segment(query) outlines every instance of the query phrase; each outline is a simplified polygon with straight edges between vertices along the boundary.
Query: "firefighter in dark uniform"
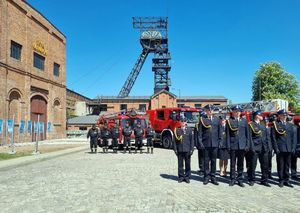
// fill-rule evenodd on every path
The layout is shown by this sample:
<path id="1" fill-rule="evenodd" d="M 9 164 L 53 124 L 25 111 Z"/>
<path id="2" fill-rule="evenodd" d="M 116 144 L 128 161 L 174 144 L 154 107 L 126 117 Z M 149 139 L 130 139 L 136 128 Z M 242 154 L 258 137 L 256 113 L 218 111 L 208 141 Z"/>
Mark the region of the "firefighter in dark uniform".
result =
<path id="1" fill-rule="evenodd" d="M 187 127 L 186 121 L 183 121 L 180 128 L 175 128 L 174 131 L 174 135 L 173 148 L 176 155 L 178 159 L 178 182 L 180 183 L 184 181 L 187 183 L 190 183 L 191 167 L 191 157 L 193 153 L 194 147 L 194 133 L 192 129 Z M 184 166 L 185 164 L 185 170 L 184 168 L 183 164 Z"/>
<path id="2" fill-rule="evenodd" d="M 219 164 L 220 172 L 220 176 L 222 177 L 226 177 L 226 176 L 228 161 L 230 158 L 229 152 L 228 150 L 228 146 L 226 138 L 226 117 L 222 115 L 219 117 L 221 124 L 221 140 L 219 144 L 218 153 Z"/>
<path id="3" fill-rule="evenodd" d="M 146 130 L 147 146 L 147 153 L 149 153 L 151 147 L 151 154 L 153 154 L 154 142 L 155 131 L 152 127 L 150 122 L 148 122 L 148 126 Z"/>
<path id="4" fill-rule="evenodd" d="M 300 158 L 300 121 L 296 121 L 298 122 L 295 122 L 296 128 L 297 141 L 296 148 L 295 152 L 296 156 L 297 157 L 294 162 L 292 162 L 293 166 L 292 171 L 292 173 L 294 169 L 294 179 L 298 179 L 299 177 L 297 175 L 297 159 L 298 158 Z"/>
<path id="5" fill-rule="evenodd" d="M 255 177 L 255 172 L 257 164 L 257 160 L 258 158 L 261 166 L 261 184 L 268 187 L 272 186 L 268 183 L 268 175 L 269 177 L 268 170 L 269 167 L 268 162 L 268 155 L 269 153 L 272 149 L 272 144 L 271 144 L 269 132 L 265 125 L 262 121 L 263 121 L 262 113 L 258 110 L 253 113 L 253 121 L 249 122 L 250 132 L 249 130 L 250 135 L 249 140 L 250 138 L 250 149 L 249 164 L 247 170 L 249 185 L 252 186 L 254 185 Z"/>
<path id="6" fill-rule="evenodd" d="M 103 128 L 101 130 L 101 136 L 103 149 L 103 153 L 107 153 L 108 151 L 108 139 L 110 136 L 110 129 L 109 131 L 107 123 L 105 123 Z"/>
<path id="7" fill-rule="evenodd" d="M 268 156 L 268 179 L 274 179 L 274 177 L 272 175 L 272 159 L 274 155 L 274 151 L 272 146 L 272 149 L 269 151 Z M 272 123 L 273 126 L 274 120 L 276 120 L 277 119 L 275 114 L 270 114 L 268 119 L 268 117 L 265 118 L 267 118 L 266 122 L 268 122 Z M 271 127 L 269 126 L 267 126 L 267 129 L 270 135 L 271 130 Z M 273 144 L 271 135 L 270 137 L 271 139 L 271 143 Z"/>
<path id="8" fill-rule="evenodd" d="M 98 129 L 97 129 L 95 124 L 93 124 L 91 130 L 90 128 L 87 134 L 87 139 L 91 138 L 90 139 L 90 147 L 92 154 L 95 150 L 95 153 L 97 153 L 97 142 L 99 134 Z M 94 151 L 93 149 L 94 147 Z"/>
<path id="9" fill-rule="evenodd" d="M 201 147 L 204 147 L 204 180 L 203 184 L 205 185 L 209 183 L 209 178 L 214 185 L 219 185 L 216 179 L 216 162 L 218 151 L 219 144 L 221 140 L 221 124 L 219 118 L 213 115 L 214 106 L 210 104 L 207 105 L 203 107 L 206 114 L 206 116 L 204 116 L 200 117 L 200 121 L 198 127 L 198 133 L 199 143 Z"/>
<path id="10" fill-rule="evenodd" d="M 291 164 L 291 155 L 295 152 L 296 144 L 296 136 L 295 132 L 294 125 L 286 121 L 287 117 L 287 112 L 283 109 L 277 112 L 278 120 L 273 122 L 274 124 L 271 130 L 271 134 L 273 146 L 273 148 L 276 154 L 277 166 L 278 173 L 279 179 L 279 187 L 283 187 L 283 185 L 290 187 L 294 186 L 289 182 L 290 174 L 289 172 Z"/>
<path id="11" fill-rule="evenodd" d="M 198 151 L 198 161 L 199 171 L 198 171 L 200 175 L 204 173 L 203 158 L 203 154 L 204 148 L 203 144 L 200 144 L 199 141 L 198 134 L 198 130 L 199 122 L 195 125 L 194 132 L 194 142 L 196 147 Z M 203 116 L 205 116 L 205 112 L 203 111 L 200 112 L 199 120 L 200 122 L 200 118 Z"/>
<path id="12" fill-rule="evenodd" d="M 299 132 L 299 124 L 297 123 L 295 123 L 295 128 L 297 140 L 296 138 L 296 148 L 294 153 L 292 153 L 291 158 L 291 178 L 294 179 L 298 179 L 297 174 L 297 146 L 299 146 L 298 144 L 298 140 L 299 140 L 297 136 L 297 132 Z M 287 118 L 287 122 L 289 122 L 293 124 L 293 118 L 290 114 Z"/>
<path id="13" fill-rule="evenodd" d="M 126 149 L 129 149 L 129 153 L 131 153 L 131 138 L 132 130 L 129 124 L 129 122 L 126 122 L 125 126 L 122 131 L 123 138 L 124 152 L 125 153 L 126 153 Z"/>
<path id="14" fill-rule="evenodd" d="M 295 122 L 296 128 L 297 142 L 296 147 L 295 154 L 292 158 L 291 163 L 291 168 L 292 178 L 294 179 L 298 179 L 299 177 L 297 175 L 297 158 L 300 158 L 300 121 L 296 121 L 298 122 Z"/>
<path id="15" fill-rule="evenodd" d="M 120 136 L 120 129 L 116 120 L 111 129 L 112 145 L 114 154 L 115 153 L 117 153 L 118 148 L 118 144 Z"/>
<path id="16" fill-rule="evenodd" d="M 237 182 L 239 186 L 244 187 L 243 180 L 244 160 L 245 152 L 249 150 L 249 127 L 248 123 L 246 119 L 240 116 L 242 109 L 239 105 L 232 107 L 231 117 L 227 120 L 226 127 L 227 142 L 230 153 L 230 176 L 231 180 L 228 186 L 233 186 Z M 236 172 L 239 173 L 236 178 Z M 237 169 L 235 168 L 237 164 Z"/>
<path id="17" fill-rule="evenodd" d="M 139 149 L 141 154 L 142 152 L 143 138 L 144 134 L 144 130 L 141 126 L 141 122 L 139 120 L 137 124 L 138 125 L 134 128 L 135 144 L 135 152 L 136 154 L 138 149 Z"/>

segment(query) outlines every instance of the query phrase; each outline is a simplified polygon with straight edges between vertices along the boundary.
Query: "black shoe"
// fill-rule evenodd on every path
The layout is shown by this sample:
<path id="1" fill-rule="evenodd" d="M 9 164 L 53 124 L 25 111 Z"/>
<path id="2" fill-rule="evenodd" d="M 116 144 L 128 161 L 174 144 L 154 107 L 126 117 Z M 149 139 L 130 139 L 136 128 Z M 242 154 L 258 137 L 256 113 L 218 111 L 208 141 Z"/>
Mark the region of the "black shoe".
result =
<path id="1" fill-rule="evenodd" d="M 291 176 L 291 179 L 296 179 L 297 181 L 298 177 L 295 173 L 294 175 Z"/>
<path id="2" fill-rule="evenodd" d="M 95 155 L 97 153 L 97 149 L 95 149 Z"/>
<path id="3" fill-rule="evenodd" d="M 178 183 L 182 183 L 183 182 L 183 178 L 179 178 L 178 181 Z"/>
<path id="4" fill-rule="evenodd" d="M 211 180 L 211 183 L 215 185 L 219 185 L 219 183 L 215 180 Z"/>
<path id="5" fill-rule="evenodd" d="M 209 182 L 208 178 L 207 180 L 206 178 L 203 182 L 204 185 L 207 185 Z"/>
<path id="6" fill-rule="evenodd" d="M 283 181 L 279 182 L 279 187 L 282 188 L 283 186 L 283 182 L 281 182 Z"/>
<path id="7" fill-rule="evenodd" d="M 253 181 L 249 181 L 249 185 L 252 186 L 254 185 L 254 182 Z"/>
<path id="8" fill-rule="evenodd" d="M 238 185 L 241 187 L 245 187 L 245 185 L 240 181 L 238 181 Z"/>
<path id="9" fill-rule="evenodd" d="M 186 177 L 185 182 L 189 184 L 190 182 L 189 178 L 187 178 Z"/>
<path id="10" fill-rule="evenodd" d="M 272 187 L 271 186 L 269 183 L 265 182 L 261 182 L 261 185 L 268 187 Z"/>
<path id="11" fill-rule="evenodd" d="M 232 179 L 229 184 L 229 186 L 233 186 L 235 183 L 234 179 L 233 181 Z"/>
<path id="12" fill-rule="evenodd" d="M 293 188 L 293 185 L 289 182 L 284 182 L 284 184 L 285 186 Z"/>
<path id="13" fill-rule="evenodd" d="M 269 175 L 268 177 L 269 179 L 273 179 L 275 178 L 271 175 Z"/>

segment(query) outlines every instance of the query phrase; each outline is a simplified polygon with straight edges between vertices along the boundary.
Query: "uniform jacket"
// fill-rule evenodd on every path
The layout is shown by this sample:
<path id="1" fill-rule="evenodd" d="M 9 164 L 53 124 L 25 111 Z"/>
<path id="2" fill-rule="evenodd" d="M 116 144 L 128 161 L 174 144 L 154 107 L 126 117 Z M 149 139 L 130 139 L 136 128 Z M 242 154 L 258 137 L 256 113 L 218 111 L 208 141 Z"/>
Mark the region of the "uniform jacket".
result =
<path id="1" fill-rule="evenodd" d="M 115 126 L 117 127 L 113 127 L 111 130 L 111 135 L 113 139 L 116 139 L 120 137 L 120 131 L 119 127 Z"/>
<path id="2" fill-rule="evenodd" d="M 251 121 L 250 123 L 249 121 L 250 145 L 250 149 L 257 152 L 263 152 L 261 151 L 267 152 L 272 151 L 272 146 L 270 138 L 270 132 L 263 123 L 256 123 L 255 121 Z"/>
<path id="3" fill-rule="evenodd" d="M 224 125 L 221 124 L 220 135 L 221 133 L 221 139 L 219 144 L 219 148 L 223 149 L 227 149 L 229 146 L 226 135 L 226 124 Z"/>
<path id="4" fill-rule="evenodd" d="M 244 118 L 240 118 L 238 122 L 237 118 L 231 117 L 227 120 L 226 127 L 226 133 L 227 139 L 228 149 L 233 150 L 244 150 L 249 149 L 250 144 L 249 139 L 249 126 L 247 120 Z"/>
<path id="5" fill-rule="evenodd" d="M 194 133 L 194 143 L 197 149 L 201 149 L 201 147 L 199 143 L 198 130 L 198 124 L 199 126 L 198 122 L 195 126 L 194 131 L 193 129 Z M 203 148 L 203 143 L 202 146 Z"/>
<path id="6" fill-rule="evenodd" d="M 209 147 L 218 148 L 219 146 L 219 144 L 221 140 L 222 135 L 221 134 L 221 126 L 220 119 L 214 116 L 212 116 L 212 119 L 210 119 L 206 116 L 201 116 L 200 119 L 198 126 L 198 130 L 199 144 L 197 145 L 201 145 L 201 142 L 205 148 L 211 148 Z"/>
<path id="7" fill-rule="evenodd" d="M 103 139 L 107 139 L 110 137 L 110 133 L 111 134 L 109 129 L 105 127 L 104 126 L 101 130 L 101 138 Z"/>
<path id="8" fill-rule="evenodd" d="M 300 159 L 300 122 L 296 125 L 297 137 L 296 151 L 297 157 L 299 157 Z"/>
<path id="9" fill-rule="evenodd" d="M 144 129 L 141 127 L 137 127 L 135 128 L 134 129 L 134 134 L 136 138 L 140 138 L 143 137 L 144 133 Z"/>
<path id="10" fill-rule="evenodd" d="M 130 137 L 132 133 L 131 127 L 130 126 L 128 127 L 124 127 L 122 131 L 122 134 L 126 137 Z"/>
<path id="11" fill-rule="evenodd" d="M 173 147 L 174 151 L 178 153 L 189 152 L 193 152 L 194 148 L 194 133 L 192 128 L 186 127 L 188 128 L 182 129 L 184 128 L 175 128 L 174 131 L 174 136 Z"/>
<path id="12" fill-rule="evenodd" d="M 90 128 L 87 134 L 87 138 L 90 138 L 90 141 L 95 142 L 97 141 L 99 133 L 97 128 L 93 129 L 92 127 L 91 130 Z"/>
<path id="13" fill-rule="evenodd" d="M 273 126 L 271 130 L 272 144 L 275 151 L 276 152 L 294 152 L 296 147 L 296 129 L 295 129 L 293 124 L 288 122 L 284 123 L 280 121 L 274 121 Z"/>
<path id="14" fill-rule="evenodd" d="M 155 130 L 151 127 L 147 127 L 146 132 L 146 137 L 149 138 L 153 138 L 155 134 Z"/>

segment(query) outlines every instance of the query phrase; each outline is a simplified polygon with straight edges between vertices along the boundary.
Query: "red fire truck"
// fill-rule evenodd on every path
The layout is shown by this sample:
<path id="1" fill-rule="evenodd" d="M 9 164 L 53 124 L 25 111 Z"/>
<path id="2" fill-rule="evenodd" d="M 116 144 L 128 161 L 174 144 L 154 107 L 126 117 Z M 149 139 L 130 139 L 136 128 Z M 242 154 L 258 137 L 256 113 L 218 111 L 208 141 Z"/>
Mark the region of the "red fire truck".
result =
<path id="1" fill-rule="evenodd" d="M 123 148 L 123 142 L 122 131 L 125 126 L 126 122 L 129 122 L 130 126 L 131 126 L 132 130 L 136 127 L 137 123 L 140 122 L 142 127 L 144 128 L 145 132 L 147 127 L 147 117 L 146 113 L 135 109 L 131 109 L 130 111 L 124 110 L 122 110 L 118 112 L 110 112 L 102 114 L 97 121 L 98 126 L 101 128 L 101 126 L 105 124 L 105 123 L 108 124 L 108 128 L 111 129 L 114 123 L 117 122 L 121 132 L 119 140 L 119 148 Z M 135 138 L 133 133 L 132 132 L 131 139 L 131 144 L 135 144 Z M 142 143 L 146 144 L 145 134 Z M 110 146 L 111 144 L 111 139 L 108 140 L 109 144 Z"/>
<path id="2" fill-rule="evenodd" d="M 156 132 L 155 141 L 160 143 L 164 148 L 172 148 L 173 135 L 173 131 L 175 127 L 180 127 L 183 120 L 184 119 L 186 119 L 188 126 L 193 127 L 195 127 L 195 124 L 198 122 L 200 114 L 200 109 L 194 108 L 183 107 L 179 108 L 177 107 L 173 107 L 175 108 L 161 108 L 152 110 L 148 110 L 146 111 L 149 117 L 149 120 L 155 131 Z"/>
<path id="3" fill-rule="evenodd" d="M 245 110 L 241 114 L 250 122 L 252 118 L 252 112 L 257 110 L 261 110 L 265 121 L 267 126 L 271 126 L 273 125 L 273 121 L 276 119 L 277 115 L 277 111 L 281 109 L 284 109 L 288 111 L 288 101 L 280 99 L 273 99 L 269 100 L 266 100 L 249 102 L 245 103 L 234 104 L 224 105 L 218 107 L 218 113 L 222 114 L 226 114 L 228 117 L 231 107 L 235 105 L 239 105 Z M 295 123 L 299 122 L 300 118 L 299 114 L 294 116 L 294 121 Z"/>

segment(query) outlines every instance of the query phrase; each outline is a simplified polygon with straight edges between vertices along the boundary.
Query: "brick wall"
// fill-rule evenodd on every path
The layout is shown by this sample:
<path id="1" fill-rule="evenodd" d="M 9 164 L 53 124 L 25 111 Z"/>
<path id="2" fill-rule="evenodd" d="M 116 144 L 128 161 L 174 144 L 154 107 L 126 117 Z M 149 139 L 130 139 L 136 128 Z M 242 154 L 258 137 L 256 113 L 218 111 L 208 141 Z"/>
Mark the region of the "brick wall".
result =
<path id="1" fill-rule="evenodd" d="M 66 86 L 66 38 L 57 28 L 27 3 L 21 0 L 0 0 L 1 21 L 0 30 L 0 102 L 1 111 L 0 112 L 0 119 L 10 119 L 11 114 L 15 114 L 15 129 L 17 133 L 18 125 L 20 119 L 26 120 L 30 119 L 31 112 L 30 109 L 31 98 L 36 95 L 42 96 L 47 101 L 47 121 L 54 122 L 54 127 L 55 133 L 46 135 L 48 139 L 65 137 L 66 121 Z M 18 44 L 22 45 L 21 60 L 14 59 L 10 55 L 11 41 L 17 42 Z M 45 57 L 45 69 L 42 71 L 33 66 L 33 53 L 35 52 Z M 60 73 L 58 77 L 53 74 L 53 64 L 56 63 L 60 65 Z M 40 51 L 33 46 L 38 42 L 43 45 L 45 52 Z M 12 94 L 19 94 L 19 98 L 15 98 L 11 101 Z M 24 140 L 30 140 L 30 136 L 26 134 Z M 15 138 L 18 138 L 18 134 L 16 134 Z"/>

